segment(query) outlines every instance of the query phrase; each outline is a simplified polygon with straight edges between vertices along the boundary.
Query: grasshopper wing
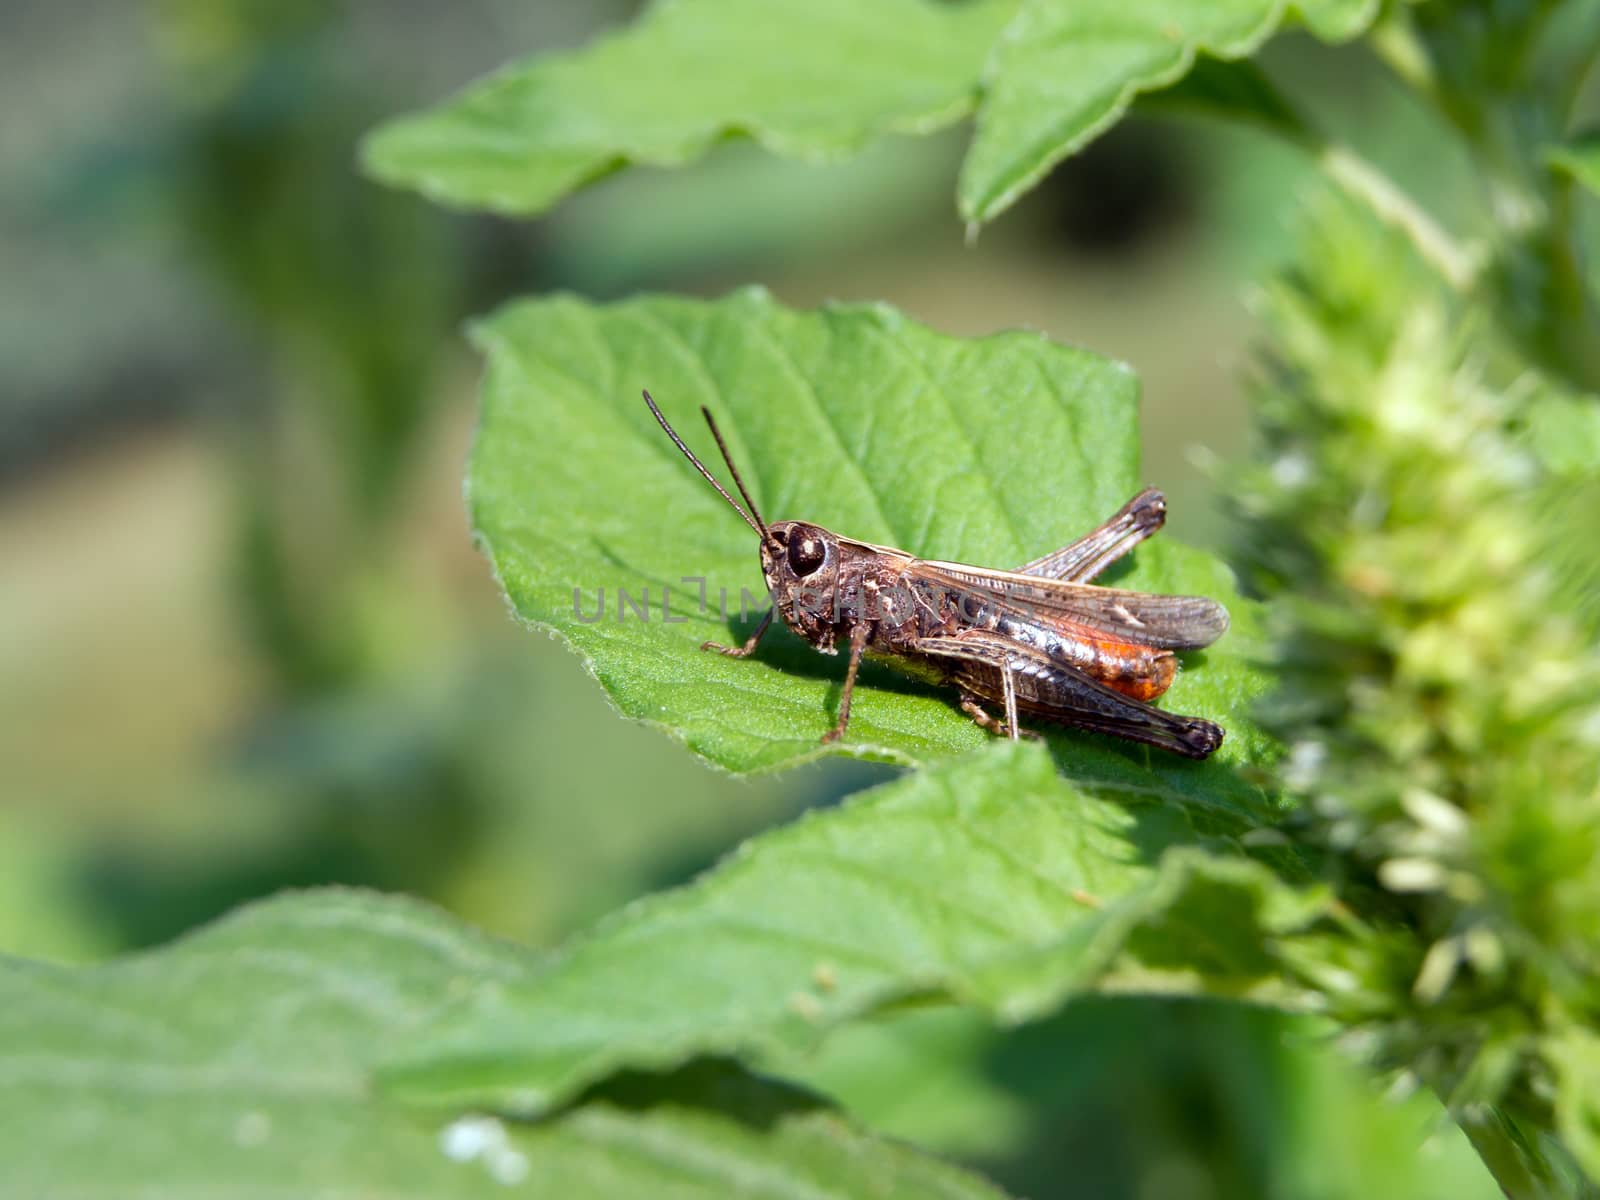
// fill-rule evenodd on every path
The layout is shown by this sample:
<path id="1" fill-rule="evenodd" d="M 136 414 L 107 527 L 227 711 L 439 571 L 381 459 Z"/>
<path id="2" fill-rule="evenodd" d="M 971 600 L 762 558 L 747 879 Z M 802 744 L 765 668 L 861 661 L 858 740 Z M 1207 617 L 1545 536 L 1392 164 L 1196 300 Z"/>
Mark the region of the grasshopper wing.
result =
<path id="1" fill-rule="evenodd" d="M 987 599 L 1041 622 L 1066 623 L 1110 639 L 1162 649 L 1193 649 L 1211 644 L 1227 630 L 1229 622 L 1225 607 L 1205 597 L 1151 594 L 946 562 L 919 560 L 913 566 L 926 579 L 957 593 L 975 590 Z"/>

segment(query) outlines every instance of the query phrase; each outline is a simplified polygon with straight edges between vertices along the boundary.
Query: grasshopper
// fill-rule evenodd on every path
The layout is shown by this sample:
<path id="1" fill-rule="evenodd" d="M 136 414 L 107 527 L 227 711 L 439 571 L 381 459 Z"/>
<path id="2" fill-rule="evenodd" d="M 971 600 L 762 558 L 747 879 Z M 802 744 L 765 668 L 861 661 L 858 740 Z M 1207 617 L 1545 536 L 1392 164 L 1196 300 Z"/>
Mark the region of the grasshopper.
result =
<path id="1" fill-rule="evenodd" d="M 1228 629 L 1228 613 L 1219 603 L 1204 597 L 1157 595 L 1097 586 L 1089 581 L 1159 529 L 1166 519 L 1165 497 L 1155 488 L 1143 489 L 1105 523 L 1067 546 L 1010 571 L 919 558 L 902 550 L 846 538 L 808 521 L 763 521 L 707 408 L 701 409 L 745 506 L 741 506 L 682 441 L 646 390 L 643 397 L 664 431 L 695 468 L 758 535 L 761 566 L 773 603 L 749 638 L 739 647 L 707 642 L 701 648 L 740 658 L 752 655 L 777 613 L 791 630 L 824 654 L 837 654 L 842 643 L 850 655 L 836 722 L 821 741 L 840 740 L 848 727 L 853 692 L 863 656 L 883 661 L 909 675 L 958 689 L 960 709 L 989 732 L 1018 739 L 1021 714 L 1139 742 L 1188 757 L 1204 759 L 1221 744 L 1225 731 L 1212 721 L 1165 712 L 1148 704 L 1169 689 L 1179 667 L 1173 651 L 1208 646 Z M 984 702 L 1001 706 L 1003 718 L 992 716 Z"/>

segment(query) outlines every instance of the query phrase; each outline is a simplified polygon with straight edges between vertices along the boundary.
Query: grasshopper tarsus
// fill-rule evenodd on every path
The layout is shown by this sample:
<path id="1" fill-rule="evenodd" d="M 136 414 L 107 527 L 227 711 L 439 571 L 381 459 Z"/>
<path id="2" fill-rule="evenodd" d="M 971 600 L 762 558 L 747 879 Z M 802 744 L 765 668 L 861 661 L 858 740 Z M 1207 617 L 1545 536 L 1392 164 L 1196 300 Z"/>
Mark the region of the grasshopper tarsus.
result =
<path id="1" fill-rule="evenodd" d="M 998 736 L 1006 732 L 1004 723 L 985 710 L 977 699 L 970 694 L 962 692 L 959 698 L 959 706 L 964 713 L 983 729 L 990 733 Z"/>
<path id="2" fill-rule="evenodd" d="M 702 642 L 699 648 L 703 651 L 713 651 L 729 657 L 743 658 L 751 655 L 771 624 L 773 610 L 769 609 L 764 615 L 756 630 L 740 646 L 732 647 L 711 641 Z"/>
<path id="3" fill-rule="evenodd" d="M 1034 730 L 1019 726 L 1013 731 L 1004 720 L 998 719 L 984 709 L 978 699 L 969 693 L 962 693 L 959 702 L 960 709 L 983 729 L 997 736 L 1005 736 L 1015 740 L 1021 738 L 1033 741 L 1044 741 L 1043 735 Z"/>

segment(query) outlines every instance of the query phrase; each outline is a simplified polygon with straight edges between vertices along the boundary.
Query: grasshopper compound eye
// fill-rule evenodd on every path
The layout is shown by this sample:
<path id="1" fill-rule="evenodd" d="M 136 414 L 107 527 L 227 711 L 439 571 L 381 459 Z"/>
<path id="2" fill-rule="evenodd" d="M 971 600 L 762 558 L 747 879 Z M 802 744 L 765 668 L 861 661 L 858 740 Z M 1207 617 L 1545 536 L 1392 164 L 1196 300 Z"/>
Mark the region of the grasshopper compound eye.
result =
<path id="1" fill-rule="evenodd" d="M 823 540 L 813 531 L 802 529 L 795 529 L 790 535 L 787 552 L 788 564 L 797 577 L 805 577 L 814 573 L 822 566 L 826 559 L 826 549 Z"/>

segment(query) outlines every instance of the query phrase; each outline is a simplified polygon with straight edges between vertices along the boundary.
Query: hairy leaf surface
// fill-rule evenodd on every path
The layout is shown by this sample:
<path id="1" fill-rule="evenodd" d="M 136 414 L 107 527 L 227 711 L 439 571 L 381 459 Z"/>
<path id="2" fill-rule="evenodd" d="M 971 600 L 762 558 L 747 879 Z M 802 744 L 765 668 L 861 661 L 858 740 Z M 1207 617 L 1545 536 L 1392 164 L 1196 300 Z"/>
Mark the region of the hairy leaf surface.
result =
<path id="1" fill-rule="evenodd" d="M 978 134 L 962 173 L 958 207 L 968 221 L 990 220 L 1065 157 L 1114 124 L 1137 95 L 1182 81 L 1203 54 L 1233 61 L 1246 57 L 1287 23 L 1300 24 L 1328 40 L 1359 33 L 1377 12 L 1376 0 L 1306 0 L 1296 7 L 1274 0 L 979 0 L 957 4 L 918 0 L 761 0 L 663 0 L 634 24 L 575 51 L 531 58 L 509 66 L 430 111 L 392 121 L 367 140 L 364 159 L 375 176 L 452 204 L 526 215 L 538 214 L 588 182 L 628 165 L 680 166 L 701 156 L 721 138 L 746 135 L 777 154 L 815 163 L 851 155 L 886 134 L 926 134 L 979 111 Z M 1295 131 L 1295 118 L 1259 80 L 1215 73 L 1189 97 L 1215 111 Z"/>
<path id="2" fill-rule="evenodd" d="M 399 1095 L 429 1103 L 469 1103 L 537 1113 L 621 1068 L 669 1068 L 698 1055 L 781 1051 L 807 1045 L 829 1027 L 900 1001 L 927 997 L 974 1005 L 1008 1022 L 1051 1012 L 1067 995 L 1096 988 L 1237 996 L 1298 1008 L 1314 1002 L 1293 963 L 1322 903 L 1320 892 L 1295 888 L 1239 850 L 1249 819 L 1220 806 L 1207 809 L 1147 782 L 1077 787 L 1064 781 L 1040 746 L 1003 744 L 871 791 L 757 839 L 693 885 L 643 900 L 580 939 L 533 976 L 480 986 L 402 1053 L 384 1077 Z"/>
<path id="3" fill-rule="evenodd" d="M 837 160 L 886 133 L 927 133 L 970 113 L 984 54 L 1016 0 L 947 5 L 918 0 L 762 0 L 671 0 L 657 4 L 636 24 L 573 53 L 534 58 L 501 71 L 433 111 L 397 121 L 378 131 L 366 146 L 366 161 L 375 175 L 452 203 L 523 214 L 542 212 L 575 188 L 625 164 L 682 165 L 728 134 L 746 134 L 776 153 L 810 161 Z"/>
<path id="4" fill-rule="evenodd" d="M 386 1101 L 369 1084 L 372 1064 L 406 1044 L 430 1012 L 463 990 L 525 977 L 529 958 L 414 902 L 350 893 L 323 893 L 284 898 L 252 906 L 164 950 L 95 968 L 68 969 L 10 960 L 0 967 L 0 1195 L 83 1200 L 190 1197 L 224 1200 L 349 1196 L 442 1200 L 521 1196 L 717 1198 L 753 1192 L 777 1198 L 931 1196 L 955 1200 L 996 1200 L 998 1192 L 968 1174 L 861 1133 L 812 1098 L 710 1062 L 667 1077 L 622 1077 L 549 1121 L 532 1127 L 459 1114 L 419 1114 Z"/>

